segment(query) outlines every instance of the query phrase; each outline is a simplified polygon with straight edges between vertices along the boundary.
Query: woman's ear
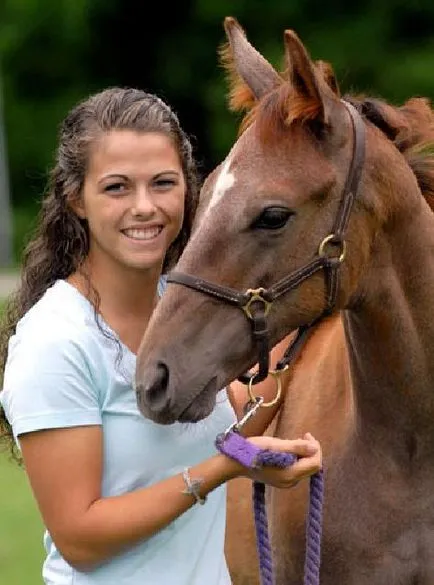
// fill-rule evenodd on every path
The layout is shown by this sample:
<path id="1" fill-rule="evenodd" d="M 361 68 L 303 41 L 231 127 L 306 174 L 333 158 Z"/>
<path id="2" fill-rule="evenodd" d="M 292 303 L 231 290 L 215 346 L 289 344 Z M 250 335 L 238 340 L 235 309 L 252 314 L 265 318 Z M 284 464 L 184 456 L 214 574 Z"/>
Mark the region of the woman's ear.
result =
<path id="1" fill-rule="evenodd" d="M 83 201 L 81 194 L 78 194 L 68 197 L 67 206 L 81 219 L 86 219 L 86 213 Z"/>

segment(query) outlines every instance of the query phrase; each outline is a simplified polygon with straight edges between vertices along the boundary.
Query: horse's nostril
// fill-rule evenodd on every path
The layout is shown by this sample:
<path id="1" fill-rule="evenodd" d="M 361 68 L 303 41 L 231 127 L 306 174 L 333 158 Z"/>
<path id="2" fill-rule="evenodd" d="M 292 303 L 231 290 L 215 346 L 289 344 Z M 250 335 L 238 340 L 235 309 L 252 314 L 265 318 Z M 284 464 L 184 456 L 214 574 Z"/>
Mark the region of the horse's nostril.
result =
<path id="1" fill-rule="evenodd" d="M 148 373 L 145 381 L 140 386 L 138 389 L 138 393 L 139 407 L 141 402 L 154 412 L 161 412 L 167 405 L 167 391 L 169 379 L 169 370 L 165 363 L 159 362 L 153 372 Z"/>

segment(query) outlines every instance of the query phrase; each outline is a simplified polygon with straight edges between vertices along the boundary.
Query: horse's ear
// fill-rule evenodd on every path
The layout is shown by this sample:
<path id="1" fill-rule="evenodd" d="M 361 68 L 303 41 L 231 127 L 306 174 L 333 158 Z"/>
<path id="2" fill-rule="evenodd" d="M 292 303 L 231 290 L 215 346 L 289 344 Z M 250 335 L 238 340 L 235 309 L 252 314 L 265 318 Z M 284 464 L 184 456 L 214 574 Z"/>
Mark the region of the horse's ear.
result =
<path id="1" fill-rule="evenodd" d="M 328 110 L 329 101 L 326 94 L 331 95 L 330 88 L 324 79 L 321 73 L 317 72 L 316 68 L 309 56 L 303 44 L 295 32 L 291 30 L 286 30 L 284 34 L 285 54 L 285 62 L 288 74 L 293 86 L 297 93 L 307 100 L 314 102 L 318 108 L 318 112 L 317 119 L 325 124 L 329 123 L 330 112 Z"/>
<path id="2" fill-rule="evenodd" d="M 329 62 L 318 60 L 315 62 L 315 66 L 320 75 L 330 88 L 336 96 L 340 98 L 341 96 L 340 90 L 337 79 L 332 66 Z"/>
<path id="3" fill-rule="evenodd" d="M 251 45 L 247 39 L 243 29 L 235 18 L 231 17 L 226 17 L 224 21 L 224 26 L 226 34 L 231 50 L 231 55 L 235 71 L 242 79 L 252 92 L 255 99 L 258 100 L 282 83 L 282 79 L 270 63 Z"/>

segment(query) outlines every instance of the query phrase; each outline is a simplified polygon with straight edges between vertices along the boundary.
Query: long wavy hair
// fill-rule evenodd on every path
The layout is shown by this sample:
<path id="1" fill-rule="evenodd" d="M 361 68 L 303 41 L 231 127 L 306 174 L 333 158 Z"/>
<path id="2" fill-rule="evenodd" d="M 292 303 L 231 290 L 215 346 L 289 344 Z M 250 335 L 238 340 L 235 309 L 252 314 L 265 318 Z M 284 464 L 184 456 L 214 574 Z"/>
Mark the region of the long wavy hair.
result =
<path id="1" fill-rule="evenodd" d="M 89 235 L 87 222 L 75 215 L 70 203 L 80 197 L 84 182 L 90 146 L 103 133 L 118 129 L 163 133 L 171 139 L 179 155 L 186 182 L 185 210 L 183 224 L 177 237 L 168 250 L 165 258 L 163 271 L 169 270 L 177 261 L 189 238 L 198 200 L 199 180 L 191 143 L 173 110 L 157 96 L 137 89 L 116 87 L 104 90 L 83 101 L 71 110 L 60 127 L 59 142 L 54 165 L 50 173 L 46 194 L 43 199 L 35 231 L 23 254 L 20 284 L 16 292 L 8 299 L 0 328 L 0 382 L 3 378 L 7 357 L 9 339 L 15 332 L 18 322 L 56 280 L 66 278 L 78 269 L 88 254 L 89 246 Z M 9 444 L 15 458 L 19 458 L 15 446 L 12 431 L 4 412 L 0 407 L 0 439 Z M 96 314 L 98 311 L 99 297 L 92 288 L 92 297 Z"/>

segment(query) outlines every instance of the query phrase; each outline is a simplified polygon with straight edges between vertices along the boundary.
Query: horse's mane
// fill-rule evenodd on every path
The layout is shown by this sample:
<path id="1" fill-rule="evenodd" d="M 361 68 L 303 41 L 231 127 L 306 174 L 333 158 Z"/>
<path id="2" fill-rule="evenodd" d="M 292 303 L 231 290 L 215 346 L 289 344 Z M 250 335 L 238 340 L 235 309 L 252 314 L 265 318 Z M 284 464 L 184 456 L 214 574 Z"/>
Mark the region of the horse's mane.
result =
<path id="1" fill-rule="evenodd" d="M 403 155 L 416 177 L 423 195 L 434 212 L 434 114 L 429 98 L 413 97 L 401 106 L 394 106 L 385 101 L 364 96 L 348 96 L 343 97 L 355 106 L 364 118 L 376 126 L 389 139 Z M 233 111 L 244 111 L 245 115 L 240 123 L 239 134 L 243 133 L 255 121 L 260 138 L 265 143 L 282 133 L 292 124 L 296 122 L 301 124 L 314 121 L 319 113 L 319 104 L 296 90 L 288 78 L 287 72 L 281 72 L 282 83 L 260 101 L 256 101 L 251 90 L 237 73 L 233 61 L 229 44 L 224 44 L 219 50 L 220 62 L 226 73 L 229 84 L 229 108 Z M 316 61 L 313 65 L 321 81 L 326 83 L 337 97 L 340 97 L 339 87 L 332 67 L 328 62 Z"/>
<path id="2" fill-rule="evenodd" d="M 353 104 L 366 119 L 378 128 L 389 138 L 404 157 L 415 175 L 422 193 L 430 207 L 434 212 L 434 113 L 429 98 L 417 97 L 411 98 L 399 107 L 391 105 L 383 100 L 360 96 L 346 96 L 345 99 Z"/>

